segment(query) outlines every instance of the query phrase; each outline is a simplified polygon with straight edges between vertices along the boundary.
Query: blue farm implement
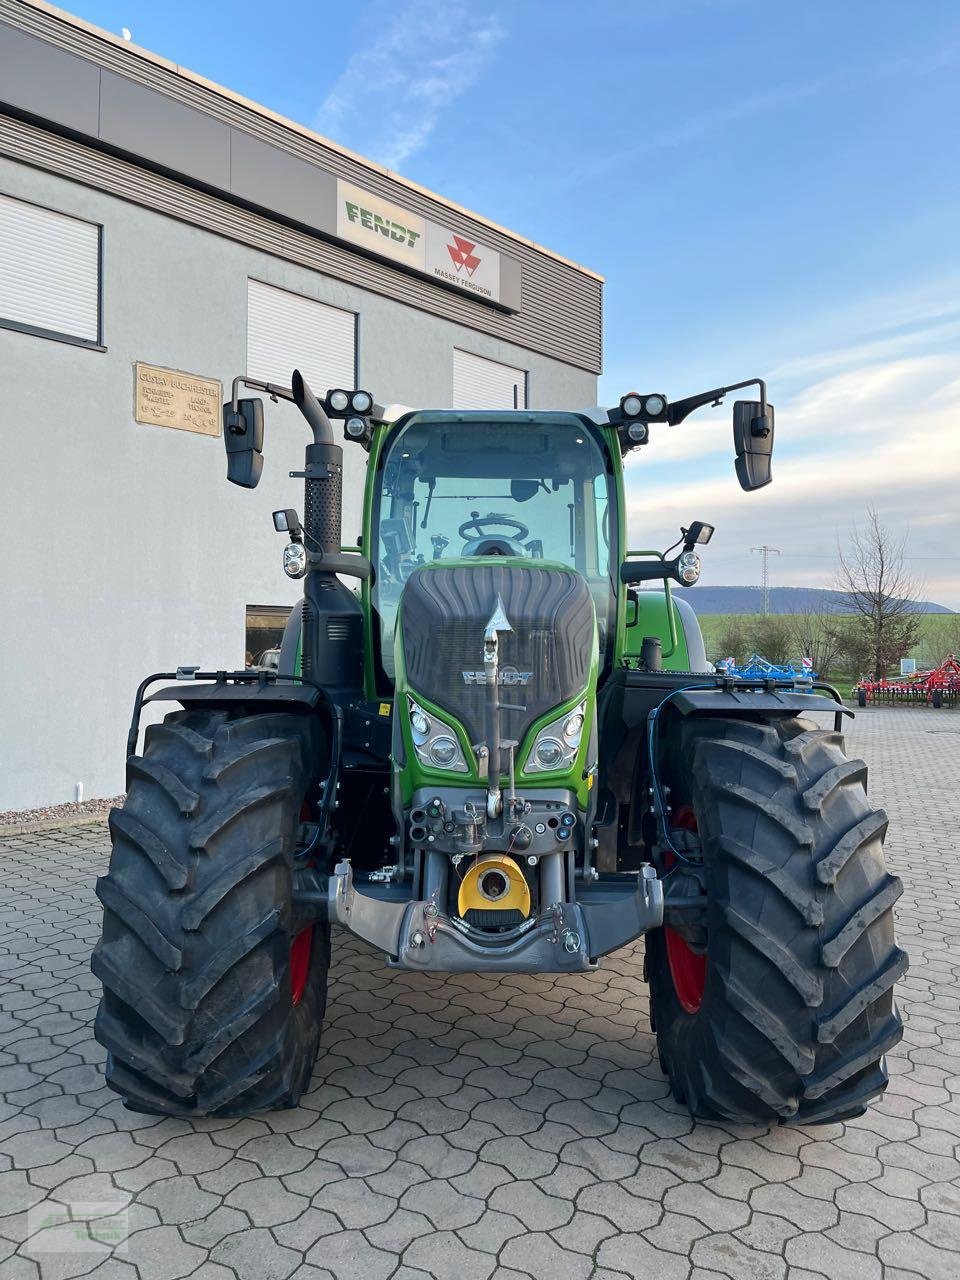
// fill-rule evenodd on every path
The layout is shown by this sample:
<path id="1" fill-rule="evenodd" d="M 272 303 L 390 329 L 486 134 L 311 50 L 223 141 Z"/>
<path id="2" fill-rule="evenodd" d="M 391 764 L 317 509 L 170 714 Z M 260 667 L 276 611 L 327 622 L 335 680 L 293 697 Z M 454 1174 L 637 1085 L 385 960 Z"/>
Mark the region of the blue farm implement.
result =
<path id="1" fill-rule="evenodd" d="M 790 662 L 778 665 L 769 661 L 755 652 L 746 661 L 743 665 L 737 666 L 731 658 L 717 662 L 717 669 L 727 675 L 747 679 L 766 679 L 813 680 L 817 678 L 818 673 L 813 671 L 808 659 L 797 662 Z"/>

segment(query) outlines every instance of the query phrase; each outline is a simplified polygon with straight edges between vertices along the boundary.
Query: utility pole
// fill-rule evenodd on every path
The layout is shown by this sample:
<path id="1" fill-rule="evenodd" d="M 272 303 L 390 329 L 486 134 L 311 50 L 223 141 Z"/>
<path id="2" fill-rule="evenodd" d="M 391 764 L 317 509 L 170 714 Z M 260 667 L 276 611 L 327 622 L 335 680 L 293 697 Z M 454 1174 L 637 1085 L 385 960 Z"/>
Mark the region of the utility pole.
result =
<path id="1" fill-rule="evenodd" d="M 751 548 L 751 552 L 761 553 L 762 559 L 761 589 L 762 595 L 762 614 L 765 616 L 769 614 L 769 554 L 781 554 L 781 550 L 765 545 Z"/>

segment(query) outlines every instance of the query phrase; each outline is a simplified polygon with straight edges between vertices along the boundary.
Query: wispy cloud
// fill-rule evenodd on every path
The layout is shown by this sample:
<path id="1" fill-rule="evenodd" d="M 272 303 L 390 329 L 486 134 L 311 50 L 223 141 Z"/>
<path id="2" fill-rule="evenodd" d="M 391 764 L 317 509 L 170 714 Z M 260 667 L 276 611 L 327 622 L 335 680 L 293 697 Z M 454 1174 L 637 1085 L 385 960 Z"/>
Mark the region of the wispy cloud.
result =
<path id="1" fill-rule="evenodd" d="M 373 42 L 352 56 L 328 93 L 314 123 L 320 131 L 356 149 L 389 168 L 398 169 L 427 143 L 448 107 L 479 80 L 491 64 L 496 49 L 505 35 L 497 16 L 463 0 L 418 0 L 395 8 L 379 2 L 373 9 L 381 30 Z"/>
<path id="2" fill-rule="evenodd" d="M 925 580 L 927 597 L 960 608 L 960 514 L 952 497 L 960 483 L 960 358 L 954 354 L 917 356 L 851 369 L 813 384 L 778 407 L 774 484 L 754 494 L 741 493 L 734 477 L 728 410 L 720 421 L 684 424 L 650 445 L 650 456 L 628 468 L 628 509 L 631 527 L 647 546 L 673 541 L 679 522 L 701 517 L 717 524 L 718 534 L 704 558 L 708 582 L 750 582 L 757 577 L 749 547 L 763 541 L 785 552 L 776 565 L 777 581 L 798 585 L 830 585 L 837 543 L 869 504 L 899 534 L 908 536 L 909 567 Z"/>

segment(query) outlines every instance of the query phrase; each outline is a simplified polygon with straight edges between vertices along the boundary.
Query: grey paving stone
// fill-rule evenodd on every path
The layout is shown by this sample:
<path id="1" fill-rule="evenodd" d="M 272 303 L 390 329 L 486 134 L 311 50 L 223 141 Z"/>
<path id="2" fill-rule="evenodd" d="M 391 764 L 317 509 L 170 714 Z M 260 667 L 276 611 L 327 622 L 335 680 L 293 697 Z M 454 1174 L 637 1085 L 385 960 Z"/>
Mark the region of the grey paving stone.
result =
<path id="1" fill-rule="evenodd" d="M 330 1272 L 338 1280 L 386 1280 L 397 1268 L 398 1260 L 395 1254 L 373 1247 L 359 1231 L 349 1230 L 323 1238 L 306 1255 L 307 1263 Z"/>
<path id="2" fill-rule="evenodd" d="M 308 1197 L 290 1192 L 277 1177 L 258 1179 L 243 1183 L 226 1197 L 225 1204 L 243 1211 L 256 1227 L 271 1227 L 294 1220 L 306 1211 L 310 1204 Z"/>
<path id="3" fill-rule="evenodd" d="M 334 1214 L 349 1228 L 358 1228 L 373 1225 L 391 1214 L 397 1206 L 396 1199 L 373 1192 L 362 1179 L 351 1178 L 327 1184 L 314 1196 L 314 1206 Z"/>
<path id="4" fill-rule="evenodd" d="M 957 1280 L 960 1272 L 960 1006 L 956 953 L 960 929 L 960 842 L 953 813 L 960 762 L 960 714 L 893 709 L 862 714 L 848 733 L 850 751 L 871 761 L 871 796 L 891 813 L 890 862 L 906 878 L 898 924 L 913 965 L 899 992 L 907 1035 L 889 1057 L 891 1088 L 863 1118 L 811 1130 L 696 1124 L 669 1096 L 648 1027 L 642 943 L 633 944 L 586 975 L 410 975 L 388 970 L 367 946 L 341 936 L 335 940 L 325 1050 L 301 1108 L 242 1120 L 170 1120 L 130 1113 L 102 1081 L 103 1052 L 91 1037 L 98 987 L 86 965 L 100 919 L 92 888 L 109 852 L 104 828 L 39 833 L 0 849 L 0 1136 L 0 1280 L 68 1280 L 86 1273 L 100 1280 L 349 1280 L 588 1280 L 825 1280 L 920 1280 Z M 19 1246 L 27 1230 L 26 1209 L 44 1200 L 56 1206 L 101 1199 L 130 1200 L 130 1254 L 101 1257 L 43 1256 L 43 1268 Z"/>
<path id="5" fill-rule="evenodd" d="M 477 1222 L 483 1214 L 485 1206 L 483 1199 L 461 1192 L 445 1180 L 432 1180 L 415 1185 L 403 1194 L 400 1204 L 406 1209 L 424 1215 L 440 1230 L 461 1228 Z"/>
<path id="6" fill-rule="evenodd" d="M 634 1233 L 623 1233 L 602 1242 L 596 1254 L 597 1262 L 602 1266 L 631 1277 L 655 1277 L 659 1280 L 687 1280 L 690 1265 L 685 1257 L 666 1253 L 652 1245 L 641 1235 Z"/>
<path id="7" fill-rule="evenodd" d="M 140 1201 L 156 1209 L 164 1223 L 179 1224 L 192 1222 L 205 1217 L 215 1209 L 219 1202 L 217 1197 L 201 1189 L 194 1178 L 186 1175 L 159 1181 L 145 1188 L 139 1195 Z M 58 1195 L 63 1193 L 64 1188 L 58 1188 Z"/>
<path id="8" fill-rule="evenodd" d="M 212 1260 L 231 1269 L 240 1280 L 284 1280 L 301 1264 L 300 1252 L 278 1244 L 269 1231 L 261 1227 L 238 1232 L 223 1239 L 210 1251 Z"/>
<path id="9" fill-rule="evenodd" d="M 203 1250 L 184 1241 L 174 1226 L 158 1226 L 135 1233 L 130 1239 L 123 1256 L 124 1260 L 134 1264 L 143 1280 L 178 1280 L 189 1275 L 206 1260 L 206 1256 Z"/>
<path id="10" fill-rule="evenodd" d="M 441 1231 L 429 1236 L 420 1237 L 409 1246 L 403 1256 L 403 1262 L 409 1266 L 423 1270 L 437 1280 L 488 1280 L 496 1268 L 496 1260 L 491 1254 L 472 1249 L 451 1233 Z"/>
<path id="11" fill-rule="evenodd" d="M 239 1210 L 226 1207 L 221 1205 L 206 1217 L 181 1226 L 181 1235 L 190 1243 L 209 1250 L 227 1236 L 242 1231 L 250 1225 L 247 1219 Z"/>

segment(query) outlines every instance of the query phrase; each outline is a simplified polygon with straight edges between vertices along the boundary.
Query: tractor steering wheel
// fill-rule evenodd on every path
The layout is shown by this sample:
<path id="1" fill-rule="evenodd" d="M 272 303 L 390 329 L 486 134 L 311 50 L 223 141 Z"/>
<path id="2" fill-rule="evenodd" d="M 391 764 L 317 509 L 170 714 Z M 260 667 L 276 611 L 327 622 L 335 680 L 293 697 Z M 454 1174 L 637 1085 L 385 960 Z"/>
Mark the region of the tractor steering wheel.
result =
<path id="1" fill-rule="evenodd" d="M 506 514 L 490 513 L 482 517 L 475 511 L 471 513 L 471 519 L 459 525 L 458 533 L 461 538 L 466 539 L 475 537 L 480 538 L 487 536 L 485 525 L 496 525 L 513 530 L 518 541 L 523 542 L 529 534 L 529 528 L 519 520 Z"/>

